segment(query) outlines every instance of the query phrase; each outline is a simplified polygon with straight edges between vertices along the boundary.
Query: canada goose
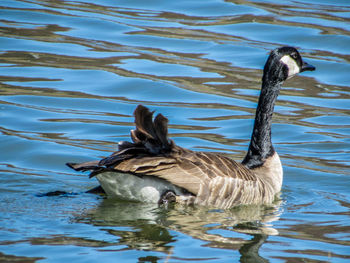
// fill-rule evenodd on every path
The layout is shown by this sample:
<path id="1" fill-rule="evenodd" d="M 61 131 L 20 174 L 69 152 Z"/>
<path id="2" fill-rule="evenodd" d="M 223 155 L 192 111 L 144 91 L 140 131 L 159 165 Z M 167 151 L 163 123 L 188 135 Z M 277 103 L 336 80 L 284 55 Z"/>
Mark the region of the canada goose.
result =
<path id="1" fill-rule="evenodd" d="M 78 164 L 73 163 L 66 164 L 77 171 L 91 170 L 90 178 L 96 176 L 107 196 L 115 196 L 121 199 L 148 202 L 155 202 L 166 203 L 172 201 L 185 204 L 196 204 L 221 208 L 227 208 L 242 204 L 267 204 L 273 201 L 276 193 L 280 192 L 282 184 L 283 174 L 281 162 L 271 142 L 271 123 L 275 102 L 282 84 L 287 79 L 300 72 L 316 70 L 313 66 L 303 61 L 298 51 L 292 47 L 282 47 L 272 51 L 264 67 L 262 81 L 262 86 L 257 107 L 254 126 L 247 154 L 241 164 L 221 154 L 205 152 L 196 152 L 177 146 L 172 140 L 168 139 L 167 118 L 160 114 L 153 119 L 153 113 L 140 104 L 134 111 L 136 130 L 131 130 L 131 138 L 133 142 L 120 141 L 118 151 L 101 160 Z"/>

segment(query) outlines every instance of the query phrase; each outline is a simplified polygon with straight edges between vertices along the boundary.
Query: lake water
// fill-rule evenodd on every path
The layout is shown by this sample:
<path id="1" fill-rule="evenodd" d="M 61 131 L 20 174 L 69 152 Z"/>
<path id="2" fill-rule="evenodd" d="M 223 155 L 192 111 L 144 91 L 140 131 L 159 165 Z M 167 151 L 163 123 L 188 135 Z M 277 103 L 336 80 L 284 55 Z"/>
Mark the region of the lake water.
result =
<path id="1" fill-rule="evenodd" d="M 252 1 L 185 0 L 171 1 L 96 1 L 2 0 L 0 4 L 0 156 L 0 261 L 33 262 L 325 262 L 350 262 L 350 4 L 348 0 Z M 64 163 L 92 160 L 106 156 L 115 151 L 117 142 L 128 138 L 133 125 L 132 113 L 138 104 L 142 104 L 170 118 L 170 134 L 177 144 L 195 150 L 224 152 L 241 161 L 249 143 L 263 66 L 270 50 L 283 45 L 297 46 L 306 60 L 318 69 L 313 72 L 306 72 L 286 82 L 277 103 L 273 121 L 273 141 L 284 165 L 284 182 L 280 201 L 270 206 L 241 207 L 225 210 L 178 206 L 166 208 L 155 205 L 117 201 L 84 192 L 98 185 L 97 181 L 67 168 Z M 42 196 L 49 191 L 66 191 L 62 196 Z"/>

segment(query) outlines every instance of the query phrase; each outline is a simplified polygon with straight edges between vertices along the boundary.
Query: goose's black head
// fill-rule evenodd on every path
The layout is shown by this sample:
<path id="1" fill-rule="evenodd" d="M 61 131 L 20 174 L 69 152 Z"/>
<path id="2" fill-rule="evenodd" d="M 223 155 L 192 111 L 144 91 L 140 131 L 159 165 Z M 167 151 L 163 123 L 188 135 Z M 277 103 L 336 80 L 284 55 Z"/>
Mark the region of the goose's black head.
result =
<path id="1" fill-rule="evenodd" d="M 280 83 L 288 79 L 301 72 L 306 71 L 311 71 L 315 70 L 315 67 L 303 61 L 301 56 L 296 48 L 292 47 L 284 46 L 286 47 L 281 47 L 271 51 L 270 55 L 264 67 L 263 82 L 269 82 Z"/>

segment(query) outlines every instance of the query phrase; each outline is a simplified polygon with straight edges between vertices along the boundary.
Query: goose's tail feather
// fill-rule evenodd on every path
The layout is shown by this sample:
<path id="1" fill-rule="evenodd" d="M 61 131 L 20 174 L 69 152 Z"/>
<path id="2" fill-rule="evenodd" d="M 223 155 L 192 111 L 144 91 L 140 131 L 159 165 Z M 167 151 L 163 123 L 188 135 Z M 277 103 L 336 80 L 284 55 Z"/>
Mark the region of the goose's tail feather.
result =
<path id="1" fill-rule="evenodd" d="M 74 163 L 66 163 L 69 167 L 77 171 L 93 170 L 92 176 L 103 167 L 107 168 L 111 167 L 124 160 L 132 158 L 136 156 L 159 155 L 164 155 L 172 151 L 174 146 L 174 142 L 168 138 L 168 119 L 161 114 L 159 114 L 153 119 L 153 112 L 149 111 L 149 109 L 141 105 L 140 105 L 135 109 L 134 113 L 136 128 L 135 130 L 131 130 L 131 138 L 133 142 L 121 141 L 118 145 L 118 151 L 114 153 L 110 156 L 98 161 L 87 162 L 78 164 Z"/>
<path id="2" fill-rule="evenodd" d="M 144 147 L 149 153 L 156 154 L 160 154 L 165 153 L 170 151 L 173 145 L 173 144 L 168 138 L 168 130 L 167 126 L 168 124 L 168 119 L 163 116 L 162 114 L 158 114 L 153 121 L 153 113 L 155 112 L 150 112 L 149 109 L 141 105 L 139 105 L 134 112 L 135 119 L 136 129 L 131 131 L 131 137 L 134 143 L 135 144 Z M 120 148 L 125 148 L 123 142 Z M 125 145 L 130 147 L 130 142 Z"/>

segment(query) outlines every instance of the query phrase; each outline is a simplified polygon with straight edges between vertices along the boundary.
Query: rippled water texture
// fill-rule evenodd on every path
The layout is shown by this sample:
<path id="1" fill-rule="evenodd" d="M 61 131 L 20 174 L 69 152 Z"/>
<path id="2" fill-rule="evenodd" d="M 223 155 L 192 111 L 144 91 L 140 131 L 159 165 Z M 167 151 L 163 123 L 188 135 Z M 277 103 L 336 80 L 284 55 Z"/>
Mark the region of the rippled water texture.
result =
<path id="1" fill-rule="evenodd" d="M 350 5 L 348 0 L 254 1 L 140 1 L 65 1 L 33 0 L 21 1 L 1 0 L 0 5 L 0 153 L 0 261 L 87 262 L 259 262 L 350 262 L 350 256 L 350 115 Z M 280 201 L 269 207 L 241 207 L 223 211 L 194 207 L 159 208 L 155 205 L 123 202 L 84 192 L 98 185 L 96 180 L 70 170 L 64 163 L 92 160 L 108 155 L 115 150 L 118 140 L 127 140 L 133 125 L 132 112 L 138 104 L 143 104 L 170 118 L 170 134 L 177 144 L 195 150 L 225 152 L 237 161 L 242 159 L 249 143 L 263 66 L 269 51 L 283 45 L 292 45 L 299 48 L 305 60 L 316 66 L 317 71 L 304 73 L 286 82 L 277 103 L 273 122 L 273 141 L 284 165 L 284 183 Z M 66 191 L 65 195 L 41 196 L 48 191 Z"/>

